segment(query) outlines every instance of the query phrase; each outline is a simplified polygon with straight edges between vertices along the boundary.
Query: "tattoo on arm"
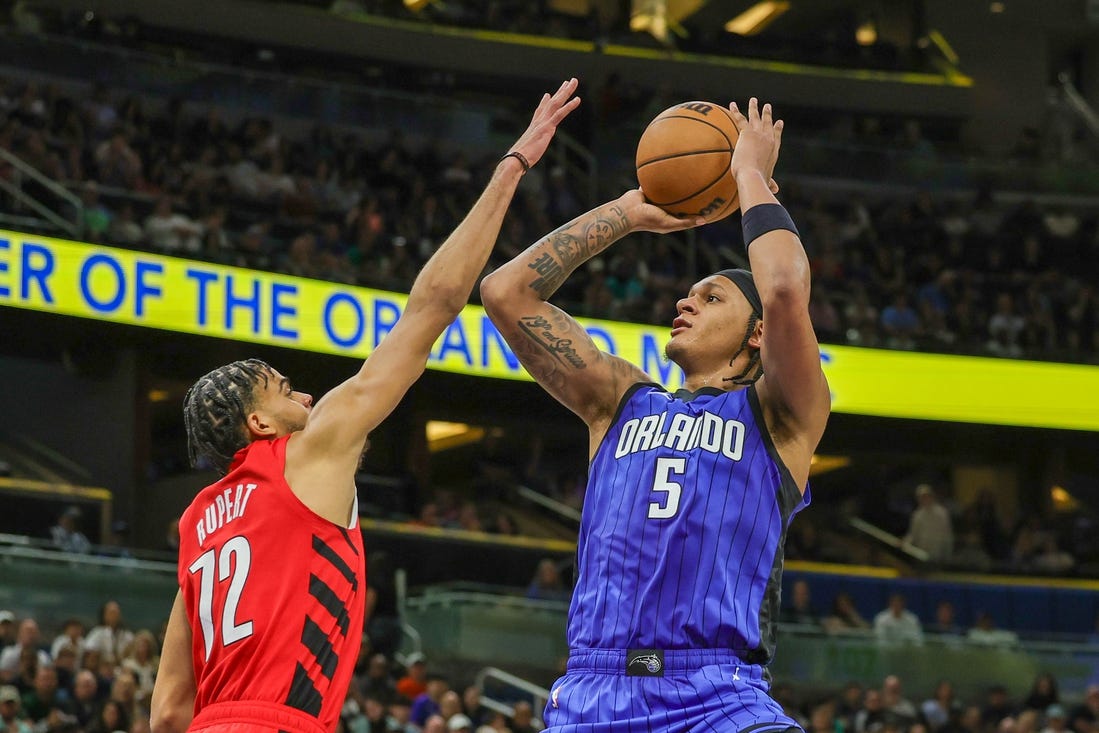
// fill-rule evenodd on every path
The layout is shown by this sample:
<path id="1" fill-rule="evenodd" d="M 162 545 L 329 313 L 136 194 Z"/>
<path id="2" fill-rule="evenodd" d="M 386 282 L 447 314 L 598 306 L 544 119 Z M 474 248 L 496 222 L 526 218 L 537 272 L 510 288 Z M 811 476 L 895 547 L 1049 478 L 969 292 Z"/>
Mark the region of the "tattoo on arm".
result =
<path id="1" fill-rule="evenodd" d="M 567 366 L 576 369 L 583 369 L 587 366 L 572 344 L 572 339 L 567 337 L 570 329 L 567 323 L 562 336 L 555 333 L 553 325 L 542 315 L 522 316 L 518 323 L 518 327 L 530 340 L 562 366 Z"/>
<path id="2" fill-rule="evenodd" d="M 585 223 L 583 218 L 573 221 L 552 233 L 534 247 L 537 254 L 527 266 L 539 275 L 529 286 L 545 301 L 550 297 L 578 265 L 598 254 L 620 238 L 628 231 L 629 224 L 628 219 L 621 207 L 615 205 L 605 214 L 598 215 L 583 227 L 583 240 L 568 231 Z"/>
<path id="3" fill-rule="evenodd" d="M 585 236 L 587 247 L 586 259 L 600 252 L 623 236 L 628 230 L 628 218 L 620 207 L 616 205 L 611 207 L 608 215 L 599 217 L 585 228 Z"/>

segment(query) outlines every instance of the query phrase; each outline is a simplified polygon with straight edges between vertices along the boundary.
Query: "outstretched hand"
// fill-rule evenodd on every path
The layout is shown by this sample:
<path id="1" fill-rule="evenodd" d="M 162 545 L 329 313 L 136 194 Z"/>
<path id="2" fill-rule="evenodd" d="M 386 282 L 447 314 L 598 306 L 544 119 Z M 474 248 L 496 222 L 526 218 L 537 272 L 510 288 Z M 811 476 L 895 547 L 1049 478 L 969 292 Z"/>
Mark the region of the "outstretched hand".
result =
<path id="1" fill-rule="evenodd" d="M 534 166 L 543 156 L 559 125 L 580 103 L 580 98 L 573 96 L 578 86 L 578 79 L 573 78 L 563 82 L 554 94 L 545 93 L 535 111 L 529 126 L 508 152 L 519 153 L 529 166 Z"/>
<path id="2" fill-rule="evenodd" d="M 670 214 L 659 207 L 647 201 L 642 190 L 639 188 L 625 193 L 619 200 L 628 217 L 631 231 L 646 231 L 658 233 L 666 233 L 683 230 L 705 224 L 706 220 L 702 217 L 695 216 L 679 217 Z"/>
<path id="3" fill-rule="evenodd" d="M 772 178 L 781 145 L 781 138 L 784 125 L 782 121 L 773 121 L 771 104 L 764 104 L 760 110 L 757 99 L 753 96 L 749 102 L 747 116 L 741 112 L 735 102 L 730 104 L 730 113 L 738 132 L 738 137 L 731 163 L 732 172 L 735 177 L 740 170 L 750 169 L 759 171 L 769 182 L 769 186 L 773 192 L 777 192 L 777 186 Z"/>

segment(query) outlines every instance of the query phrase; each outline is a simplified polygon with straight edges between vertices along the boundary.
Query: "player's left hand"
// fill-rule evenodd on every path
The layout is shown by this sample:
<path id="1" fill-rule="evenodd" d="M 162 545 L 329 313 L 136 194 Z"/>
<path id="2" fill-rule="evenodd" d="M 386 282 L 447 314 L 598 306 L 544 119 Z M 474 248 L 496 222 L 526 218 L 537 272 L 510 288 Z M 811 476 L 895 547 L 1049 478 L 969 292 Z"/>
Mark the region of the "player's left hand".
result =
<path id="1" fill-rule="evenodd" d="M 535 111 L 530 124 L 525 132 L 507 152 L 519 152 L 530 166 L 534 166 L 543 156 L 559 125 L 580 103 L 580 98 L 573 96 L 578 86 L 578 79 L 572 78 L 563 83 L 554 94 L 545 93 Z"/>
<path id="2" fill-rule="evenodd" d="M 784 124 L 781 120 L 773 121 L 771 104 L 763 104 L 761 110 L 757 98 L 752 97 L 749 102 L 747 116 L 741 112 L 735 102 L 730 104 L 730 113 L 738 132 L 738 137 L 731 163 L 732 172 L 735 177 L 741 169 L 757 169 L 769 182 L 772 193 L 777 193 L 778 187 L 773 178 L 773 172 L 778 158 Z"/>

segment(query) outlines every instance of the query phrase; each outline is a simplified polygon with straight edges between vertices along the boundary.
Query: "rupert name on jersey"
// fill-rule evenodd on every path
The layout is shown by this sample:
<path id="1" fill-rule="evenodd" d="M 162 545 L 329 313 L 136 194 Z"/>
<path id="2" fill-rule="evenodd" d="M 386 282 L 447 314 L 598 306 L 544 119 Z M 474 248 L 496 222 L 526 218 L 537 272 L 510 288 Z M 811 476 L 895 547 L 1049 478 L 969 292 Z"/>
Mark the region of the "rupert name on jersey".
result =
<path id="1" fill-rule="evenodd" d="M 226 525 L 243 516 L 250 496 L 257 487 L 254 483 L 244 483 L 224 488 L 206 507 L 196 525 L 198 542 L 201 547 L 207 536 L 212 534 Z"/>

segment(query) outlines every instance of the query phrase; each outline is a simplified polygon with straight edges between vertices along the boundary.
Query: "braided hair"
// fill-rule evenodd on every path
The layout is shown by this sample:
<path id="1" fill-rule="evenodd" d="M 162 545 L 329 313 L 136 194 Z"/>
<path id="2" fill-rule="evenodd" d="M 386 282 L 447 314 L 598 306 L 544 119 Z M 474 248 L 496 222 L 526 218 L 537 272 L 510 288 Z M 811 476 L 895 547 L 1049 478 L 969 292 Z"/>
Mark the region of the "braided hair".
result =
<path id="1" fill-rule="evenodd" d="M 744 370 L 732 377 L 726 377 L 721 381 L 730 381 L 739 386 L 745 386 L 753 384 L 763 376 L 763 369 L 760 348 L 750 348 L 748 344 L 757 324 L 761 318 L 760 314 L 753 311 L 748 320 L 746 331 L 739 349 L 730 359 L 729 366 L 731 367 L 739 355 L 746 349 L 750 349 L 750 359 Z"/>
<path id="2" fill-rule="evenodd" d="M 762 317 L 762 301 L 751 272 L 744 269 L 726 269 L 714 274 L 729 279 L 742 292 L 752 309 L 740 347 L 730 358 L 729 364 L 731 368 L 738 356 L 748 348 L 750 357 L 747 366 L 738 374 L 731 377 L 726 377 L 721 381 L 727 381 L 739 386 L 747 386 L 753 384 L 763 376 L 763 368 L 760 349 L 749 347 L 749 341 Z"/>
<path id="3" fill-rule="evenodd" d="M 257 358 L 232 362 L 210 372 L 198 380 L 188 391 L 184 399 L 183 411 L 188 441 L 188 449 L 191 466 L 196 466 L 201 458 L 207 459 L 221 474 L 227 473 L 235 453 L 248 444 L 244 421 L 256 402 L 255 388 L 262 382 L 265 388 L 273 370 L 267 363 Z"/>

